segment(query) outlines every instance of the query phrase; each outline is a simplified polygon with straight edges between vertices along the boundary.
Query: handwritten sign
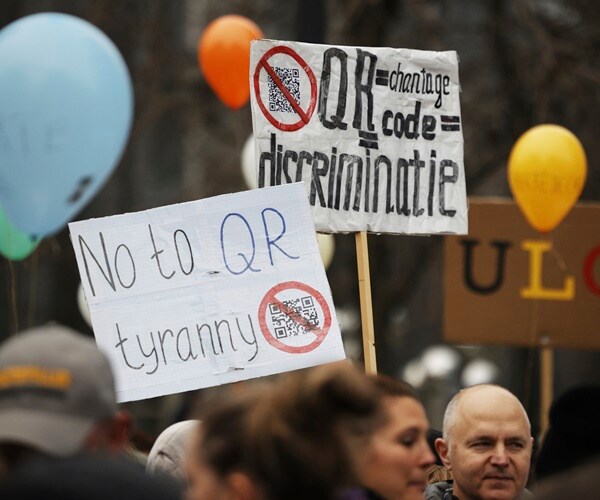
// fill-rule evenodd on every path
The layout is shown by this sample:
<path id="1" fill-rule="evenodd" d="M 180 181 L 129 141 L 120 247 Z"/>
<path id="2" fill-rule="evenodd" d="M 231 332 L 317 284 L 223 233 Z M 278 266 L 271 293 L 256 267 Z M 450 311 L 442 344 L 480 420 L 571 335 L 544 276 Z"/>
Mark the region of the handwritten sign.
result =
<path id="1" fill-rule="evenodd" d="M 258 183 L 261 187 L 304 181 L 317 230 L 323 232 L 440 233 L 466 234 L 468 228 L 462 128 L 459 97 L 458 59 L 455 52 L 434 52 L 402 49 L 331 46 L 269 40 L 256 40 L 251 43 L 250 77 L 252 110 Z"/>
<path id="2" fill-rule="evenodd" d="M 345 358 L 342 342 L 329 287 L 320 256 L 313 224 L 303 185 L 299 183 L 228 195 L 122 215 L 71 223 L 69 227 L 98 346 L 110 357 L 116 376 L 119 401 L 128 401 L 195 389 L 307 367 Z"/>

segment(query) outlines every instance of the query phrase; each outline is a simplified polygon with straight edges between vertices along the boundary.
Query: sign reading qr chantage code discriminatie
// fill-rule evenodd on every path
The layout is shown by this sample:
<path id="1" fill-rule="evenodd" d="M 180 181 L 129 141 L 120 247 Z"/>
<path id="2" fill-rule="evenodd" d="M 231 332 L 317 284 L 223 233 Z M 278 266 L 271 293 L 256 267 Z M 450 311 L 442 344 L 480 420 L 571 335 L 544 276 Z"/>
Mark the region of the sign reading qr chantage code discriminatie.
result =
<path id="1" fill-rule="evenodd" d="M 251 41 L 250 81 L 258 185 L 262 187 L 304 181 L 317 230 L 323 232 L 440 233 L 466 234 L 468 228 L 457 54 L 453 52 L 434 52 L 404 49 L 331 46 L 269 40 Z"/>
<path id="2" fill-rule="evenodd" d="M 134 213 L 70 223 L 69 227 L 98 346 L 109 356 L 116 375 L 118 397 L 120 402 L 158 396 L 298 369 L 345 358 L 330 291 L 317 244 L 314 226 L 302 183 L 226 195 Z"/>

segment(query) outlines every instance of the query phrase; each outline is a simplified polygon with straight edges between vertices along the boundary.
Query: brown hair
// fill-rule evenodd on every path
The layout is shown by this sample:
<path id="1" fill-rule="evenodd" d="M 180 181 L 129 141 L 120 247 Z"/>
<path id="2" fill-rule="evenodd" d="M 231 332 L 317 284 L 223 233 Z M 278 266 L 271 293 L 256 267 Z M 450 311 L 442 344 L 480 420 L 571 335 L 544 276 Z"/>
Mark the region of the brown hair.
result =
<path id="1" fill-rule="evenodd" d="M 415 390 L 411 385 L 404 381 L 392 378 L 392 377 L 380 374 L 368 375 L 380 392 L 381 397 L 409 397 L 418 400 L 418 397 Z"/>
<path id="2" fill-rule="evenodd" d="M 354 483 L 354 472 L 349 452 L 352 447 L 367 440 L 374 429 L 380 425 L 382 418 L 379 405 L 379 393 L 372 381 L 346 361 L 286 374 L 274 386 L 262 389 L 261 393 L 235 397 L 214 406 L 202 419 L 202 440 L 200 452 L 204 461 L 222 477 L 233 471 L 243 471 L 250 477 L 269 500 L 283 498 L 291 500 L 310 498 L 333 499 L 341 488 Z"/>
<path id="3" fill-rule="evenodd" d="M 249 467 L 247 453 L 245 453 L 245 445 L 247 430 L 247 421 L 250 411 L 259 400 L 259 393 L 252 388 L 244 393 L 237 393 L 230 395 L 225 399 L 215 401 L 208 410 L 202 413 L 200 431 L 202 436 L 199 453 L 205 463 L 209 465 L 221 478 L 234 471 L 247 471 Z"/>
<path id="4" fill-rule="evenodd" d="M 250 437 L 256 465 L 255 474 L 261 481 L 270 498 L 282 498 L 291 499 L 318 498 L 326 500 L 334 497 L 340 488 L 354 483 L 355 478 L 350 454 L 352 448 L 367 440 L 382 419 L 377 391 L 369 379 L 349 363 L 341 362 L 293 373 L 284 378 L 267 400 L 254 410 L 250 422 Z"/>

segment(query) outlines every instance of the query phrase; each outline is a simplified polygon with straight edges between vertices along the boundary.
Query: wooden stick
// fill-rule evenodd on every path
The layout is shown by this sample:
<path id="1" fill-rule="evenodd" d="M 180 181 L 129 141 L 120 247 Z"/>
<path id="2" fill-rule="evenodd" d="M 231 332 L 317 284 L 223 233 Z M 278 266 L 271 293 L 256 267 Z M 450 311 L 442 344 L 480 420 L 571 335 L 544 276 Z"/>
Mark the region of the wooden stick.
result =
<path id="1" fill-rule="evenodd" d="M 367 374 L 376 374 L 377 372 L 373 318 L 370 277 L 367 234 L 365 231 L 355 233 L 356 241 L 357 263 L 359 287 L 363 346 L 365 370 Z"/>
<path id="2" fill-rule="evenodd" d="M 540 353 L 541 357 L 540 364 L 540 435 L 544 437 L 549 424 L 549 411 L 553 398 L 553 391 L 554 379 L 553 375 L 554 369 L 553 364 L 553 351 L 552 347 L 542 344 Z"/>

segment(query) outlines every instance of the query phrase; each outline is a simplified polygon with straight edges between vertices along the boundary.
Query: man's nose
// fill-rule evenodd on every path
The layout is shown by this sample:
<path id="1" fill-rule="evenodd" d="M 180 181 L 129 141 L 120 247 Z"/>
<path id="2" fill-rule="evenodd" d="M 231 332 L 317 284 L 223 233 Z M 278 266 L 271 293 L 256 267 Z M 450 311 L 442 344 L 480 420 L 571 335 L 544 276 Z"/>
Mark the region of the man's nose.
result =
<path id="1" fill-rule="evenodd" d="M 492 464 L 500 467 L 504 467 L 509 464 L 509 460 L 506 448 L 503 444 L 499 444 L 494 448 L 491 460 Z"/>

